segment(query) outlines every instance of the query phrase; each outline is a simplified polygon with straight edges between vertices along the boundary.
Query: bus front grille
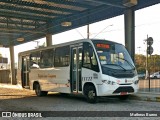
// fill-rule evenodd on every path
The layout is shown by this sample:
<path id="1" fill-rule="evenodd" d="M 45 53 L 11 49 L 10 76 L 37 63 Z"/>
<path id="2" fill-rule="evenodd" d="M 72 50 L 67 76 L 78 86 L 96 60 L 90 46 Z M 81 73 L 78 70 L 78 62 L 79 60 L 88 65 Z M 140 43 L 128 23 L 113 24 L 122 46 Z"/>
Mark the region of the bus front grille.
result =
<path id="1" fill-rule="evenodd" d="M 113 93 L 115 93 L 126 92 L 131 93 L 129 92 L 134 92 L 134 91 L 133 87 L 129 86 L 123 86 L 125 87 L 120 87 L 116 89 Z"/>

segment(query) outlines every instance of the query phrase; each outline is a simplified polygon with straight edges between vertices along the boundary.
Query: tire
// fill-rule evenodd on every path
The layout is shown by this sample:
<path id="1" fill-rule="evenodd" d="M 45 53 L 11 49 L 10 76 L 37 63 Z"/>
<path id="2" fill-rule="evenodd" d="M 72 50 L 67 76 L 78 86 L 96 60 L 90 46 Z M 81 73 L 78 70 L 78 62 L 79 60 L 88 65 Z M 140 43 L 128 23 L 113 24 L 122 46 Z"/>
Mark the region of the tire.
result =
<path id="1" fill-rule="evenodd" d="M 35 92 L 37 96 L 42 97 L 40 96 L 45 96 L 49 93 L 46 91 L 41 91 L 40 85 L 38 83 L 36 84 L 35 85 Z"/>
<path id="2" fill-rule="evenodd" d="M 123 95 L 118 97 L 120 98 L 118 99 L 123 100 L 127 100 L 129 96 L 130 95 Z"/>
<path id="3" fill-rule="evenodd" d="M 86 95 L 87 102 L 92 103 L 97 103 L 97 96 L 96 91 L 94 86 L 86 86 L 84 90 L 86 91 L 84 91 L 85 93 L 85 97 Z"/>
<path id="4" fill-rule="evenodd" d="M 154 79 L 157 79 L 157 76 L 154 76 Z"/>

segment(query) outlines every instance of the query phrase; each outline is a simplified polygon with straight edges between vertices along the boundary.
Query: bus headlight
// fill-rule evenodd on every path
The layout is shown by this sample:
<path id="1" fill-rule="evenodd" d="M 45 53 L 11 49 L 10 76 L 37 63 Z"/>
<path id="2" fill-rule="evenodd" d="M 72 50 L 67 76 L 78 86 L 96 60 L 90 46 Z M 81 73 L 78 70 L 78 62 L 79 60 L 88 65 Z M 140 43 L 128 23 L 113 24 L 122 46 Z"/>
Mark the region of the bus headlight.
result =
<path id="1" fill-rule="evenodd" d="M 138 84 L 139 82 L 139 80 L 137 80 L 133 82 L 135 83 L 133 84 Z"/>
<path id="2" fill-rule="evenodd" d="M 102 82 L 110 85 L 115 85 L 116 83 L 114 81 L 106 80 L 102 80 Z"/>

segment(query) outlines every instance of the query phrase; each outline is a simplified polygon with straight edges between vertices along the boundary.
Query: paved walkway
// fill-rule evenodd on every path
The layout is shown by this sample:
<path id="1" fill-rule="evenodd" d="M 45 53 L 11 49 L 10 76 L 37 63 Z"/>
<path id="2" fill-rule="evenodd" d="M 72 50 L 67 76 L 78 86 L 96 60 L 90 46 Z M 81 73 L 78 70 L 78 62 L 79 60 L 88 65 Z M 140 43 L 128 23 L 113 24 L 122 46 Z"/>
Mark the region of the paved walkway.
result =
<path id="1" fill-rule="evenodd" d="M 139 92 L 136 94 L 131 96 L 130 99 L 141 100 L 146 101 L 159 102 L 160 102 L 160 93 L 146 92 Z"/>
<path id="2" fill-rule="evenodd" d="M 149 101 L 156 102 L 160 102 L 160 93 L 146 92 L 138 92 L 138 93 L 133 95 L 129 97 L 129 99 L 138 100 Z M 5 84 L 0 83 L 0 88 L 8 88 L 19 89 L 23 89 L 21 85 L 17 85 Z"/>
<path id="3" fill-rule="evenodd" d="M 23 89 L 21 85 L 17 84 L 17 85 L 6 84 L 0 83 L 0 88 L 8 88 L 19 89 Z"/>

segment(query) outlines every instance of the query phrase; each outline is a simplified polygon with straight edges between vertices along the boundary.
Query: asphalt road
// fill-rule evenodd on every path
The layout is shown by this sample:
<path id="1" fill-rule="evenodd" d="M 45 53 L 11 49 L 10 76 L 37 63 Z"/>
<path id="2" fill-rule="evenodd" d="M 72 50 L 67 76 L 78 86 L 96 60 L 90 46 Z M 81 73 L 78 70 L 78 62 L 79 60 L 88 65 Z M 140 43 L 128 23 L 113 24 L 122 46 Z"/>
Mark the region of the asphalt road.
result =
<path id="1" fill-rule="evenodd" d="M 139 115 L 143 111 L 145 115 L 146 113 L 151 112 L 152 114 L 156 114 L 158 112 L 153 112 L 155 111 L 159 111 L 158 115 L 160 115 L 160 103 L 158 102 L 152 102 L 133 100 L 120 101 L 119 99 L 115 98 L 108 98 L 106 97 L 100 98 L 98 103 L 96 104 L 91 104 L 86 102 L 85 98 L 81 96 L 60 94 L 56 93 L 49 93 L 49 95 L 45 97 L 37 97 L 33 91 L 26 90 L 12 89 L 0 88 L 0 111 L 2 112 L 6 111 L 6 112 L 10 111 L 15 112 L 17 111 L 21 113 L 24 112 L 41 112 L 43 116 L 43 111 L 47 116 L 46 112 L 49 115 L 45 118 L 33 118 L 39 120 L 44 119 L 48 120 L 53 120 L 53 118 L 57 120 L 76 120 L 83 119 L 104 120 L 108 119 L 115 120 L 133 120 L 137 119 L 148 120 L 152 119 L 155 120 L 160 118 L 158 117 L 142 117 L 138 116 L 134 117 L 130 117 L 130 115 L 133 111 L 134 114 L 138 113 Z M 34 119 L 32 118 L 6 118 L 9 119 L 13 119 L 17 120 L 26 119 Z M 106 114 L 111 114 L 110 117 L 106 117 Z M 52 112 L 48 112 L 50 111 L 59 111 L 58 113 Z M 54 114 L 59 117 L 54 117 L 54 115 L 52 114 Z M 67 114 L 66 111 L 71 111 Z M 78 113 L 76 111 L 82 111 Z M 5 118 L 1 118 L 5 120 L 7 119 Z M 125 117 L 120 117 L 121 115 Z M 74 117 L 74 116 L 78 116 L 79 117 Z M 90 117 L 85 117 L 85 116 L 89 116 Z M 125 116 L 124 114 L 126 114 L 126 118 Z M 110 112 L 105 112 L 108 111 Z M 80 116 L 82 115 L 83 117 Z M 103 117 L 100 116 L 102 115 Z"/>

